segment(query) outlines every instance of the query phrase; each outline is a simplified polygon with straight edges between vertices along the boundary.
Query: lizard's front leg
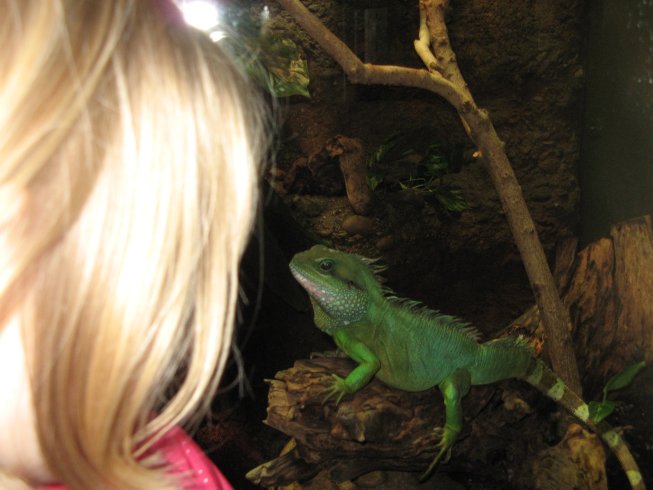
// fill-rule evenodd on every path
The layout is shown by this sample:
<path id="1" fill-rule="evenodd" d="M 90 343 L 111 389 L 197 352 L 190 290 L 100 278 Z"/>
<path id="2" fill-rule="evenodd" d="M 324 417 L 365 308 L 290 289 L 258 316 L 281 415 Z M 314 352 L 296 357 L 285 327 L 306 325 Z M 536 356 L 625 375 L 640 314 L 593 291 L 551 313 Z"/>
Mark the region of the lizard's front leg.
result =
<path id="1" fill-rule="evenodd" d="M 468 392 L 470 387 L 471 381 L 469 372 L 464 369 L 459 369 L 443 380 L 438 386 L 443 396 L 445 407 L 445 422 L 444 427 L 436 429 L 440 438 L 439 442 L 436 446 L 437 453 L 426 471 L 420 478 L 421 481 L 425 480 L 443 457 L 446 462 L 450 456 L 452 447 L 456 440 L 462 428 L 463 418 L 461 400 Z"/>
<path id="2" fill-rule="evenodd" d="M 363 388 L 373 377 L 378 371 L 380 367 L 380 362 L 377 356 L 363 343 L 357 340 L 352 339 L 345 331 L 339 331 L 334 334 L 334 339 L 339 348 L 355 361 L 359 364 L 344 378 L 334 374 L 332 376 L 333 380 L 331 386 L 325 390 L 326 396 L 323 401 L 325 404 L 331 397 L 336 396 L 336 404 L 337 406 L 345 394 L 354 393 Z"/>

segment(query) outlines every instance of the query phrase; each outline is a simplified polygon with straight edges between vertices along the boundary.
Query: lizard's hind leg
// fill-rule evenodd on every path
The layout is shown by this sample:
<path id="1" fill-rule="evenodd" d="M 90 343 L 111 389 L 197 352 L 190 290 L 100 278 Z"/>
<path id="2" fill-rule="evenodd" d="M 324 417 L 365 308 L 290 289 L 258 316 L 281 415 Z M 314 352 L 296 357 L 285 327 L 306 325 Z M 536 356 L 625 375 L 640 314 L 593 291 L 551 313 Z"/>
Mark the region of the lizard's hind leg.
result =
<path id="1" fill-rule="evenodd" d="M 420 481 L 426 480 L 440 461 L 447 462 L 450 456 L 452 447 L 456 441 L 462 427 L 463 420 L 461 400 L 468 393 L 471 383 L 469 371 L 463 369 L 459 369 L 443 380 L 438 386 L 443 396 L 445 407 L 445 426 L 434 429 L 439 438 L 440 438 L 436 446 L 436 455 L 424 474 L 420 477 Z"/>

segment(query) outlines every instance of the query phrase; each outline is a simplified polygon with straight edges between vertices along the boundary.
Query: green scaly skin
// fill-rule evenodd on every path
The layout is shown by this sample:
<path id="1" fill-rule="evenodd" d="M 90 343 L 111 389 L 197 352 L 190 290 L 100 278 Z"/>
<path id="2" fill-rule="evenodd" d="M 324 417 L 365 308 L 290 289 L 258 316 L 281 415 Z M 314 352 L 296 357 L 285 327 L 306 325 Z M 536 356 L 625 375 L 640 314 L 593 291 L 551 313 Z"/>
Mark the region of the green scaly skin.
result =
<path id="1" fill-rule="evenodd" d="M 422 478 L 426 478 L 439 461 L 447 460 L 463 424 L 461 400 L 468 392 L 471 386 L 487 384 L 510 378 L 517 378 L 526 381 L 561 405 L 602 438 L 621 463 L 633 489 L 645 489 L 639 469 L 631 453 L 618 432 L 605 423 L 596 424 L 590 421 L 588 405 L 573 392 L 543 363 L 534 357 L 528 345 L 520 339 L 508 338 L 479 343 L 477 331 L 463 320 L 419 307 L 418 303 L 395 298 L 389 290 L 382 288 L 376 275 L 381 269 L 370 260 L 317 245 L 294 256 L 290 264 L 291 272 L 308 293 L 312 304 L 316 326 L 333 337 L 337 346 L 358 364 L 345 379 L 333 374 L 333 384 L 326 393 L 325 401 L 334 396 L 338 404 L 343 396 L 359 391 L 375 376 L 389 386 L 407 391 L 420 391 L 438 386 L 445 402 L 445 425 L 436 430 L 440 438 L 433 461 Z"/>

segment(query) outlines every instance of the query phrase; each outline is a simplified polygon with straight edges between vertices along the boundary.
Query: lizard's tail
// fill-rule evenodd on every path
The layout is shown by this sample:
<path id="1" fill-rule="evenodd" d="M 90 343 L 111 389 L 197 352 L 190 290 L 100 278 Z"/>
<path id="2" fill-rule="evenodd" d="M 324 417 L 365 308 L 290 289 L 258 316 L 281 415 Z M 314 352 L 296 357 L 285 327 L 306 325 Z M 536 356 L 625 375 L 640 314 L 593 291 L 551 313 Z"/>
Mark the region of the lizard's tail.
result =
<path id="1" fill-rule="evenodd" d="M 563 381 L 550 370 L 543 362 L 534 359 L 527 369 L 526 374 L 521 378 L 561 405 L 593 431 L 598 434 L 617 458 L 626 474 L 633 490 L 645 490 L 645 485 L 639 468 L 631 452 L 619 432 L 605 422 L 594 423 L 589 416 L 589 407 L 581 398 L 565 385 Z"/>

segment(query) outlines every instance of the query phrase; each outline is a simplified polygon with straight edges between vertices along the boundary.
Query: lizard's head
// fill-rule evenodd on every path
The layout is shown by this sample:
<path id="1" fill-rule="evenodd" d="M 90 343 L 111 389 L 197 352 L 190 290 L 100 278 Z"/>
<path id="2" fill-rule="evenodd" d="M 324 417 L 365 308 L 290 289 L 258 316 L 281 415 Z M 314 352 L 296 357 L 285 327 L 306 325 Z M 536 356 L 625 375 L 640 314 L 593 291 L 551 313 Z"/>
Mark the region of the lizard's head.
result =
<path id="1" fill-rule="evenodd" d="M 369 265 L 361 257 L 330 249 L 319 244 L 310 249 L 295 255 L 290 264 L 290 270 L 296 279 L 308 293 L 314 308 L 315 318 L 318 327 L 325 329 L 336 326 L 343 326 L 361 319 L 366 315 L 369 303 L 372 295 L 380 292 L 380 287 Z"/>

